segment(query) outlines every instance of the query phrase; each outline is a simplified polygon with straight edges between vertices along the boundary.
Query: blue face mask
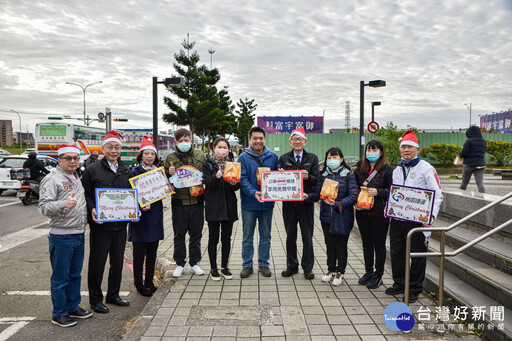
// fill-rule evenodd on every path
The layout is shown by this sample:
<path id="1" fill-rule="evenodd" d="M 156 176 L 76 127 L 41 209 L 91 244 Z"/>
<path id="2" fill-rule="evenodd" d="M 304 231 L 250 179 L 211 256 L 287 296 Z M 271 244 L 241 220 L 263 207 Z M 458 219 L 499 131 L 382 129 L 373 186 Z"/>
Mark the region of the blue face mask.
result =
<path id="1" fill-rule="evenodd" d="M 178 150 L 184 153 L 187 153 L 191 148 L 191 143 L 187 142 L 183 142 L 177 145 Z"/>
<path id="2" fill-rule="evenodd" d="M 372 163 L 376 162 L 380 157 L 380 154 L 378 153 L 368 153 L 367 151 L 366 155 L 366 159 L 371 163 Z"/>
<path id="3" fill-rule="evenodd" d="M 338 169 L 340 166 L 340 160 L 334 159 L 329 159 L 331 160 L 327 160 L 326 163 L 327 167 L 331 169 L 332 170 Z"/>

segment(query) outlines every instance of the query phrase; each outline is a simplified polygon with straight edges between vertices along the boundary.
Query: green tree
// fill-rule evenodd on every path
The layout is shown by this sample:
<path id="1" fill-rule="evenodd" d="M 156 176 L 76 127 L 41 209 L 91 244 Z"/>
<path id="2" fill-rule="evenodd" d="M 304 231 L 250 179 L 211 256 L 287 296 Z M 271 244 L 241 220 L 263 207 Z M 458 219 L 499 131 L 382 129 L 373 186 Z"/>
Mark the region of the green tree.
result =
<path id="1" fill-rule="evenodd" d="M 441 144 L 435 143 L 427 147 L 421 148 L 420 153 L 421 157 L 428 158 L 433 161 L 434 164 L 441 165 L 442 167 L 449 168 L 454 167 L 454 160 L 456 156 L 461 152 L 462 147 L 454 144 Z"/>
<path id="2" fill-rule="evenodd" d="M 189 126 L 192 133 L 203 137 L 206 135 L 210 136 L 214 133 L 221 133 L 230 129 L 233 123 L 232 112 L 233 107 L 229 98 L 226 88 L 219 92 L 215 86 L 220 79 L 220 73 L 216 68 L 210 69 L 205 65 L 199 65 L 200 58 L 197 52 L 193 50 L 196 42 L 189 42 L 188 38 L 182 42 L 183 49 L 173 56 L 176 61 L 173 65 L 175 72 L 185 80 L 185 85 L 182 87 L 174 87 L 168 86 L 167 90 L 178 98 L 177 100 L 170 97 L 164 97 L 164 101 L 171 111 L 163 116 L 163 120 L 167 123 L 171 123 L 181 126 Z M 182 108 L 181 101 L 186 101 L 186 106 Z"/>
<path id="3" fill-rule="evenodd" d="M 497 141 L 486 139 L 487 143 L 487 147 L 486 152 L 491 155 L 488 161 L 496 162 L 498 166 L 503 167 L 508 165 L 512 160 L 512 144 L 505 141 Z"/>
<path id="4" fill-rule="evenodd" d="M 408 130 L 413 130 L 417 135 L 418 129 L 408 126 L 407 125 L 407 129 L 398 129 L 396 125 L 392 122 L 388 122 L 385 127 L 379 129 L 376 134 L 375 134 L 378 138 L 383 144 L 385 148 L 386 154 L 387 159 L 390 164 L 397 164 L 401 159 L 399 138 Z"/>
<path id="5" fill-rule="evenodd" d="M 246 96 L 245 100 L 240 99 L 238 103 L 236 104 L 238 108 L 235 112 L 238 114 L 237 118 L 237 128 L 235 131 L 235 135 L 243 146 L 245 148 L 247 148 L 248 142 L 248 134 L 249 130 L 253 127 L 255 115 L 251 114 L 257 109 L 257 104 L 254 104 L 254 99 L 250 100 Z"/>

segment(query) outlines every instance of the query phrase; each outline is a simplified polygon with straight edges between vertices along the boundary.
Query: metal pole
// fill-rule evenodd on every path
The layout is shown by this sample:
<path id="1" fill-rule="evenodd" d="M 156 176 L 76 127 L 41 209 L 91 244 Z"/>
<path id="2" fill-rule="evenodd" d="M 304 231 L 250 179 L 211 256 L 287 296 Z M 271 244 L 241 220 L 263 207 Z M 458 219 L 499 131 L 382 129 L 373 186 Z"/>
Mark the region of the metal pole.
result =
<path id="1" fill-rule="evenodd" d="M 472 114 L 472 103 L 470 103 L 469 112 L 469 125 L 471 128 L 472 121 L 471 123 L 472 116 L 471 118 Z"/>
<path id="2" fill-rule="evenodd" d="M 364 133 L 364 85 L 365 87 L 364 81 L 360 81 L 360 139 L 359 154 L 359 158 L 362 159 L 364 146 L 365 142 Z"/>
<path id="3" fill-rule="evenodd" d="M 441 231 L 440 246 L 440 252 L 441 254 L 439 262 L 439 278 L 438 299 L 438 306 L 441 307 L 443 306 L 443 302 L 444 280 L 444 271 L 445 249 L 445 231 Z M 443 323 L 442 321 L 438 319 L 438 323 Z M 442 332 L 442 329 L 439 329 L 438 332 Z"/>
<path id="4" fill-rule="evenodd" d="M 158 82 L 157 81 L 157 77 L 153 77 L 153 82 L 152 80 L 153 88 L 153 137 L 154 143 L 157 147 L 158 145 L 158 103 L 157 86 Z"/>
<path id="5" fill-rule="evenodd" d="M 88 127 L 88 121 L 86 121 L 86 102 L 85 98 L 86 92 L 86 88 L 83 88 L 82 86 L 83 94 L 83 110 L 84 118 L 84 122 Z"/>
<path id="6" fill-rule="evenodd" d="M 406 243 L 405 264 L 405 278 L 404 299 L 404 303 L 409 306 L 409 302 L 410 282 L 410 258 L 411 258 L 410 254 L 411 248 L 411 244 L 409 240 L 407 239 Z"/>
<path id="7" fill-rule="evenodd" d="M 15 111 L 12 109 L 11 108 L 11 112 L 14 112 L 18 115 L 19 119 L 19 127 L 20 133 L 19 137 L 20 143 L 19 141 L 20 148 L 19 146 L 20 150 L 20 154 L 21 154 L 22 144 L 21 133 L 22 135 L 21 130 L 22 132 L 21 118 L 20 114 L 16 111 Z"/>

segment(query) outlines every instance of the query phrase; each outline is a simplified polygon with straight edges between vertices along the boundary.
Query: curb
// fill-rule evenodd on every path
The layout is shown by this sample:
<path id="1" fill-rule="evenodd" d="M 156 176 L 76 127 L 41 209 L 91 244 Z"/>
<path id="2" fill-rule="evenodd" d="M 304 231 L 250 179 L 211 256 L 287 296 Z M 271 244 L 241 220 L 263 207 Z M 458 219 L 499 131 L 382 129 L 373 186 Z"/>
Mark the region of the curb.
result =
<path id="1" fill-rule="evenodd" d="M 165 273 L 163 281 L 146 305 L 132 326 L 124 336 L 122 340 L 129 341 L 137 341 L 141 339 L 167 296 L 172 287 L 176 282 L 176 278 L 172 277 L 173 271 L 170 269 L 174 267 L 174 262 L 172 262 L 165 257 L 159 257 L 157 260 L 156 268 Z"/>

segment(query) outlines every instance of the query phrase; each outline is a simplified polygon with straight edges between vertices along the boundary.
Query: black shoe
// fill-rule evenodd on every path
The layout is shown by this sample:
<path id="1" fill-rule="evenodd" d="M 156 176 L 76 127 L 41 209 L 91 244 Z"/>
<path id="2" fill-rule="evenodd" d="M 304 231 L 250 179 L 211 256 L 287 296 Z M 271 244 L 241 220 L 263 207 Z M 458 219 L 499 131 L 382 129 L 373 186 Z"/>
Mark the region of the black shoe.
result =
<path id="1" fill-rule="evenodd" d="M 214 281 L 220 281 L 221 278 L 219 274 L 218 269 L 212 269 L 210 272 L 211 279 Z"/>
<path id="2" fill-rule="evenodd" d="M 143 286 L 136 286 L 137 291 L 143 296 L 148 297 L 152 296 L 153 294 L 150 289 Z"/>
<path id="3" fill-rule="evenodd" d="M 366 285 L 368 289 L 376 289 L 382 285 L 383 284 L 382 277 L 382 276 L 378 274 L 374 274 L 372 278 L 370 279 Z"/>
<path id="4" fill-rule="evenodd" d="M 418 295 L 414 294 L 410 294 L 409 297 L 409 304 L 413 303 L 417 301 Z M 405 302 L 405 298 L 404 296 L 404 300 Z"/>
<path id="5" fill-rule="evenodd" d="M 293 275 L 298 273 L 298 269 L 293 270 L 289 269 L 285 269 L 287 270 L 282 271 L 282 276 L 285 277 L 291 277 Z"/>
<path id="6" fill-rule="evenodd" d="M 110 304 L 114 304 L 118 306 L 129 306 L 129 302 L 120 298 L 121 297 L 118 297 L 113 300 L 106 300 L 106 303 Z"/>
<path id="7" fill-rule="evenodd" d="M 232 279 L 232 274 L 229 268 L 225 267 L 226 268 L 222 268 L 220 273 L 224 278 L 228 280 Z"/>
<path id="8" fill-rule="evenodd" d="M 80 308 L 76 311 L 68 313 L 70 317 L 75 318 L 82 319 L 86 319 L 93 316 L 93 313 L 85 310 L 86 309 Z"/>
<path id="9" fill-rule="evenodd" d="M 57 325 L 61 327 L 69 327 L 73 326 L 77 324 L 77 321 L 70 317 L 71 316 L 66 315 L 66 316 L 58 318 L 53 317 L 52 319 L 52 323 Z"/>
<path id="10" fill-rule="evenodd" d="M 265 277 L 270 277 L 271 275 L 271 270 L 267 267 L 259 266 L 259 272 L 261 272 L 261 274 Z"/>
<path id="11" fill-rule="evenodd" d="M 393 286 L 386 289 L 385 293 L 389 295 L 396 295 L 403 294 L 405 290 L 400 288 Z"/>
<path id="12" fill-rule="evenodd" d="M 311 271 L 306 272 L 304 273 L 305 279 L 309 280 L 313 280 L 315 277 L 314 273 Z"/>
<path id="13" fill-rule="evenodd" d="M 374 274 L 373 272 L 367 272 L 359 279 L 358 283 L 361 285 L 366 285 L 372 278 Z"/>
<path id="14" fill-rule="evenodd" d="M 152 281 L 147 283 L 146 282 L 145 287 L 148 289 L 153 293 L 155 293 L 157 291 L 157 287 L 154 285 Z"/>
<path id="15" fill-rule="evenodd" d="M 248 278 L 254 271 L 252 266 L 250 267 L 244 267 L 240 273 L 240 277 L 243 278 Z"/>
<path id="16" fill-rule="evenodd" d="M 99 313 L 109 313 L 109 309 L 101 302 L 100 302 L 96 304 L 91 304 L 91 308 L 96 312 Z"/>

